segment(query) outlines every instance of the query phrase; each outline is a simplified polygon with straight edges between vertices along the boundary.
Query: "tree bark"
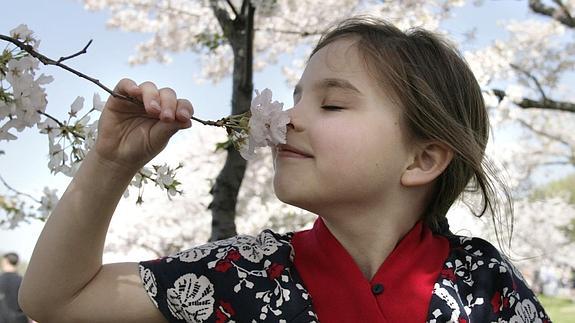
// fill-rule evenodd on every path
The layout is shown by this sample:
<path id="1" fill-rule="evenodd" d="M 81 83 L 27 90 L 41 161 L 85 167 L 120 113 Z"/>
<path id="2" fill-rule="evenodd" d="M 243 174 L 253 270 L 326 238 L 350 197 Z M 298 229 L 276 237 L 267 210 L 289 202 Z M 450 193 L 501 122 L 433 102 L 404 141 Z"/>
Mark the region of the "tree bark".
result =
<path id="1" fill-rule="evenodd" d="M 217 5 L 216 1 L 212 1 L 212 9 L 219 22 L 225 36 L 232 48 L 234 57 L 233 71 L 232 114 L 240 114 L 247 111 L 250 107 L 253 90 L 253 48 L 254 16 L 255 8 L 251 6 L 250 1 L 244 1 L 241 9 L 234 19 L 230 18 L 228 12 Z M 233 146 L 227 148 L 227 157 L 223 168 L 217 177 L 210 192 L 214 197 L 208 208 L 212 211 L 212 230 L 210 241 L 225 239 L 237 234 L 235 223 L 237 196 L 244 176 L 247 163 Z"/>

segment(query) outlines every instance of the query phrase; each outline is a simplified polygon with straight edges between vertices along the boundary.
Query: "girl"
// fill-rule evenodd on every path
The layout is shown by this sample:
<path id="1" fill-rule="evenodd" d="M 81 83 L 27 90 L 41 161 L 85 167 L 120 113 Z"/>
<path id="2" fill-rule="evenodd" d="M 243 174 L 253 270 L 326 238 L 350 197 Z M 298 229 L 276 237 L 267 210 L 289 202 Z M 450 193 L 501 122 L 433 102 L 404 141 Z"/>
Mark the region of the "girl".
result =
<path id="1" fill-rule="evenodd" d="M 101 116 L 96 147 L 88 155 L 46 225 L 32 257 L 20 294 L 24 311 L 41 322 L 356 322 L 540 322 L 550 320 L 516 269 L 487 241 L 451 235 L 444 214 L 469 183 L 483 196 L 483 211 L 497 212 L 493 180 L 483 165 L 488 133 L 488 119 L 479 86 L 462 57 L 440 37 L 419 28 L 405 33 L 385 22 L 368 18 L 354 18 L 344 21 L 324 35 L 313 52 L 294 92 L 294 106 L 290 112 L 286 144 L 275 147 L 275 191 L 280 200 L 319 215 L 312 229 L 283 235 L 266 230 L 257 236 L 242 236 L 211 243 L 153 261 L 101 265 L 101 256 L 108 224 L 118 200 L 135 173 L 164 148 L 172 134 L 191 125 L 192 105 L 167 88 L 158 89 L 151 81 L 138 85 L 126 78 L 118 83 L 116 91 L 143 99 L 145 109 L 110 97 Z"/>

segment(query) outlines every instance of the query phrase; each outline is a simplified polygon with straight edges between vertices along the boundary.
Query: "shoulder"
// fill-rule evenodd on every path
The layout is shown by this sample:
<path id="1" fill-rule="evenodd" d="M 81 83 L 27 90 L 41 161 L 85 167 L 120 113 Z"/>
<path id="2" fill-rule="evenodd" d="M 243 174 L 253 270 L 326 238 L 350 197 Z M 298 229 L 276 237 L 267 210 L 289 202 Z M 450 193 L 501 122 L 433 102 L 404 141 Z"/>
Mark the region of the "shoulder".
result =
<path id="1" fill-rule="evenodd" d="M 530 322 L 540 320 L 544 322 L 549 319 L 535 296 L 521 274 L 505 255 L 490 243 L 482 239 L 453 235 L 448 237 L 450 244 L 450 252 L 435 284 L 429 314 L 430 322 L 442 322 L 441 317 L 453 320 L 472 320 L 486 322 L 497 321 L 501 319 L 508 320 L 512 318 Z"/>
<path id="2" fill-rule="evenodd" d="M 271 319 L 292 319 L 300 315 L 311 305 L 310 300 L 299 277 L 293 268 L 293 250 L 291 244 L 292 233 L 280 234 L 266 230 L 255 236 L 243 235 L 220 241 L 212 242 L 186 250 L 164 258 L 140 263 L 140 275 L 145 288 L 154 303 L 170 321 L 187 321 L 191 319 L 200 321 L 226 318 L 238 321 L 246 321 Z"/>
<path id="3" fill-rule="evenodd" d="M 239 235 L 228 239 L 207 243 L 175 254 L 162 259 L 167 262 L 176 262 L 185 263 L 196 262 L 204 260 L 223 260 L 227 259 L 247 261 L 253 263 L 258 263 L 267 256 L 271 256 L 277 253 L 284 257 L 291 255 L 291 241 L 292 233 L 283 234 L 279 234 L 269 230 L 265 230 L 256 236 L 246 235 Z"/>
<path id="4" fill-rule="evenodd" d="M 524 282 L 526 282 L 521 274 L 511 263 L 508 258 L 489 242 L 480 238 L 453 235 L 448 238 L 450 245 L 450 253 L 445 265 L 454 268 L 458 268 L 462 271 L 466 271 L 470 273 L 477 271 L 477 273 L 488 274 L 492 278 L 496 277 L 503 278 L 509 277 L 515 279 L 519 279 Z"/>
<path id="5" fill-rule="evenodd" d="M 5 272 L 1 274 L 0 275 L 0 281 L 3 281 L 9 283 L 18 283 L 22 281 L 22 276 L 19 274 L 15 272 Z"/>

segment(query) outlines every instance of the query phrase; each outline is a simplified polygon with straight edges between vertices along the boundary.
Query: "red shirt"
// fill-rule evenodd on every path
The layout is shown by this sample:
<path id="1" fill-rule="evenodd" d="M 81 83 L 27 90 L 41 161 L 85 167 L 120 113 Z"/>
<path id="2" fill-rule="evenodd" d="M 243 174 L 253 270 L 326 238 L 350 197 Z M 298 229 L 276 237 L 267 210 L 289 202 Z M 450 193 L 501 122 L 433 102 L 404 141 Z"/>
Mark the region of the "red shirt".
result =
<path id="1" fill-rule="evenodd" d="M 365 278 L 357 265 L 349 254 L 331 233 L 319 217 L 312 229 L 295 233 L 292 242 L 295 253 L 294 264 L 312 298 L 313 305 L 320 322 L 422 322 L 426 320 L 433 289 L 445 261 L 449 253 L 449 241 L 445 237 L 432 234 L 431 230 L 420 221 L 404 237 L 380 267 L 371 281 Z"/>

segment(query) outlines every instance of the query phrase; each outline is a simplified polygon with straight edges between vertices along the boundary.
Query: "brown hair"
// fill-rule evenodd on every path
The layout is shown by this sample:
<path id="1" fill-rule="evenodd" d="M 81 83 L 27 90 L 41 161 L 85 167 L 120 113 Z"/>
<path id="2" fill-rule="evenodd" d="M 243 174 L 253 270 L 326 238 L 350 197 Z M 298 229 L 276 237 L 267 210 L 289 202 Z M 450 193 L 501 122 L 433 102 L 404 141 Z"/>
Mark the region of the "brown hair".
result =
<path id="1" fill-rule="evenodd" d="M 364 58 L 372 77 L 380 83 L 383 89 L 392 89 L 388 92 L 403 108 L 403 117 L 410 134 L 417 140 L 436 140 L 445 144 L 453 150 L 455 156 L 448 167 L 437 179 L 423 219 L 435 232 L 450 233 L 445 213 L 463 192 L 479 192 L 481 197 L 481 206 L 476 210 L 472 210 L 478 218 L 489 210 L 494 220 L 501 224 L 501 203 L 497 193 L 503 193 L 506 215 L 505 219 L 509 221 L 513 217 L 509 192 L 504 183 L 495 175 L 495 169 L 484 154 L 490 131 L 488 116 L 480 87 L 472 72 L 458 51 L 440 36 L 420 28 L 415 28 L 404 32 L 387 22 L 376 18 L 362 16 L 345 19 L 324 34 L 310 56 L 327 45 L 342 38 L 351 37 L 357 40 L 356 46 Z"/>

